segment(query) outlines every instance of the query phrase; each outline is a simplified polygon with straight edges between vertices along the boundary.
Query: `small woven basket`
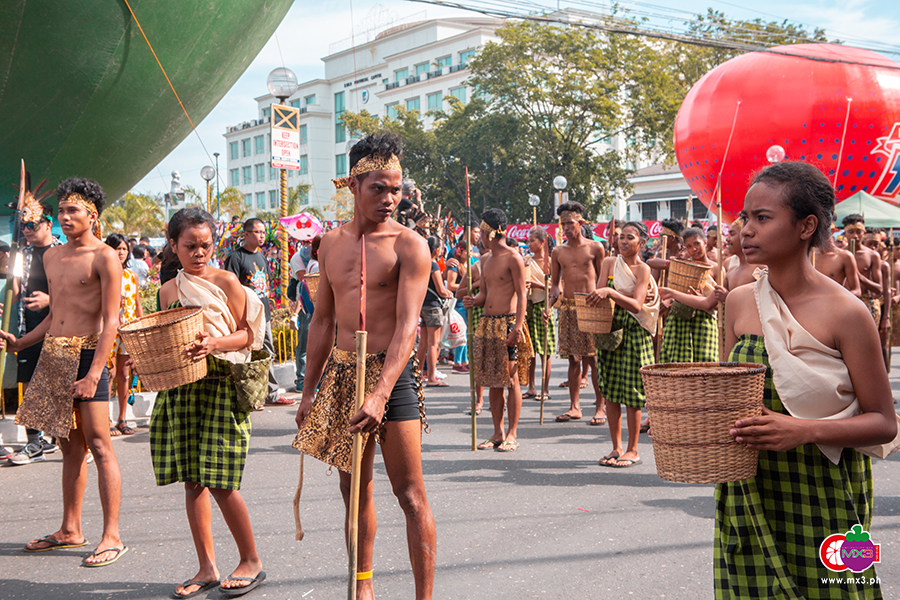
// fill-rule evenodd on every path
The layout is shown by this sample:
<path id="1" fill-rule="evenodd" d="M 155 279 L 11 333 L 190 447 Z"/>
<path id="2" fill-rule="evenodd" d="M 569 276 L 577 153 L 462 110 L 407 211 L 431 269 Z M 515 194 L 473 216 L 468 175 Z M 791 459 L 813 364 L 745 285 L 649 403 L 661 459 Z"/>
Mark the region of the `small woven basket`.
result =
<path id="1" fill-rule="evenodd" d="M 693 295 L 699 292 L 703 280 L 712 266 L 698 263 L 673 259 L 669 261 L 669 270 L 667 282 L 667 287 L 680 292 Z"/>
<path id="2" fill-rule="evenodd" d="M 305 280 L 309 291 L 310 298 L 315 305 L 319 284 L 319 276 L 318 272 L 313 274 L 309 274 L 305 276 Z"/>
<path id="3" fill-rule="evenodd" d="M 162 311 L 150 314 L 123 326 L 118 330 L 125 348 L 132 359 L 143 388 L 153 391 L 162 391 L 197 381 L 207 375 L 207 360 L 193 361 L 185 354 L 186 347 L 195 340 L 198 332 L 203 330 L 203 319 L 200 307 L 186 306 Z"/>
<path id="4" fill-rule="evenodd" d="M 603 334 L 610 333 L 613 319 L 614 305 L 614 300 L 610 298 L 605 299 L 596 307 L 587 306 L 586 301 L 587 294 L 576 292 L 574 295 L 578 327 L 580 331 L 591 333 L 596 333 Z"/>
<path id="5" fill-rule="evenodd" d="M 742 480 L 756 475 L 758 452 L 736 443 L 729 432 L 738 419 L 762 415 L 766 366 L 753 363 L 669 363 L 644 366 L 640 371 L 646 394 L 646 406 L 650 418 L 653 447 L 658 476 L 669 481 L 688 483 L 719 483 Z"/>

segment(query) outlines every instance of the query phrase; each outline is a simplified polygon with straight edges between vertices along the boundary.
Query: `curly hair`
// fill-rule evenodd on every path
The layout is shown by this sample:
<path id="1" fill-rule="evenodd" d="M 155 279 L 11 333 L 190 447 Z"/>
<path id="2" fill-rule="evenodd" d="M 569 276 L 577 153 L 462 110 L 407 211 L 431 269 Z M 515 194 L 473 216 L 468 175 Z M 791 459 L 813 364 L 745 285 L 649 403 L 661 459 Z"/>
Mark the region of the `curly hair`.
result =
<path id="1" fill-rule="evenodd" d="M 482 213 L 482 220 L 495 230 L 503 229 L 507 226 L 508 222 L 507 216 L 503 210 L 498 208 L 491 208 Z"/>
<path id="2" fill-rule="evenodd" d="M 751 184 L 764 183 L 773 187 L 780 188 L 783 201 L 793 214 L 796 222 L 811 215 L 816 217 L 818 222 L 817 227 L 809 242 L 809 246 L 828 251 L 831 245 L 831 227 L 836 199 L 834 190 L 826 176 L 817 168 L 809 163 L 798 161 L 788 161 L 771 165 L 758 172 L 752 179 Z"/>
<path id="3" fill-rule="evenodd" d="M 78 177 L 72 177 L 61 182 L 58 187 L 56 194 L 59 202 L 64 202 L 67 197 L 74 194 L 78 194 L 82 196 L 96 207 L 98 215 L 102 213 L 106 200 L 106 198 L 101 186 L 95 181 L 89 179 Z"/>
<path id="4" fill-rule="evenodd" d="M 351 148 L 349 154 L 350 169 L 352 169 L 362 158 L 373 155 L 387 158 L 394 155 L 402 159 L 402 141 L 399 135 L 391 132 L 382 132 L 377 134 L 371 134 L 362 139 Z M 360 183 L 366 178 L 367 172 L 356 176 Z"/>

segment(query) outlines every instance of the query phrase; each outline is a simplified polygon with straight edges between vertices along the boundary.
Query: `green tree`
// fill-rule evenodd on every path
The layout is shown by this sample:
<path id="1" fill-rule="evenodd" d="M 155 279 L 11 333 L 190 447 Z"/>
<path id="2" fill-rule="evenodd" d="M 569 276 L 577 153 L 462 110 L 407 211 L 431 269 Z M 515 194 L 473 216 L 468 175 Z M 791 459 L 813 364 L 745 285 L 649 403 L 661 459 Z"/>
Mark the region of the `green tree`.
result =
<path id="1" fill-rule="evenodd" d="M 299 183 L 296 187 L 288 188 L 288 198 L 287 215 L 292 216 L 302 212 L 307 212 L 321 218 L 321 211 L 307 205 L 308 201 L 308 193 L 310 188 L 309 184 Z M 265 220 L 271 220 L 280 218 L 281 214 L 280 205 L 277 209 L 266 211 L 257 211 L 256 217 Z"/>
<path id="2" fill-rule="evenodd" d="M 331 202 L 325 206 L 325 210 L 334 214 L 334 218 L 340 221 L 344 221 L 352 219 L 354 214 L 354 197 L 345 187 L 334 192 L 331 197 Z"/>
<path id="3" fill-rule="evenodd" d="M 161 198 L 129 192 L 126 195 L 104 210 L 101 217 L 107 232 L 119 232 L 132 237 L 137 237 L 141 235 L 156 236 L 162 231 L 164 225 L 163 212 L 160 206 Z"/>
<path id="4" fill-rule="evenodd" d="M 249 208 L 245 203 L 244 194 L 238 188 L 232 187 L 227 187 L 219 194 L 218 210 L 223 215 L 237 216 L 242 219 Z"/>

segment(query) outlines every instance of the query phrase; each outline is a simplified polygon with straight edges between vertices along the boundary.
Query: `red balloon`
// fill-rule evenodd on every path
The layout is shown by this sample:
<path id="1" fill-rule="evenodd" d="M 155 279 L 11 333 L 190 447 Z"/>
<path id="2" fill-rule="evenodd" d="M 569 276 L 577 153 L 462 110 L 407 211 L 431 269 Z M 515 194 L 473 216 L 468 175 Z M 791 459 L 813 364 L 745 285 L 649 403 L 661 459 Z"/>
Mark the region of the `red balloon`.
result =
<path id="1" fill-rule="evenodd" d="M 720 171 L 724 220 L 730 222 L 741 210 L 752 174 L 769 164 L 767 153 L 776 159 L 781 153 L 771 147 L 782 146 L 786 160 L 802 160 L 817 166 L 835 186 L 839 202 L 861 190 L 885 199 L 897 200 L 900 189 L 900 64 L 874 52 L 831 44 L 805 44 L 771 48 L 769 52 L 755 52 L 736 57 L 710 71 L 693 86 L 680 107 L 673 132 L 677 164 L 691 189 L 707 207 L 715 208 L 715 191 Z M 733 124 L 733 135 L 725 157 Z"/>

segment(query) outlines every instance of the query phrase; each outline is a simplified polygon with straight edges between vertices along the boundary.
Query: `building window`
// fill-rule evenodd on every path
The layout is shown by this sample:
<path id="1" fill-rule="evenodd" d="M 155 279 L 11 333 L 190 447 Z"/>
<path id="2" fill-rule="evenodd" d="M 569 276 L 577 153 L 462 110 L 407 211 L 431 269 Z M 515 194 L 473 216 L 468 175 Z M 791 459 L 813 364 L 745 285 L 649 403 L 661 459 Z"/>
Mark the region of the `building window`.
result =
<path id="1" fill-rule="evenodd" d="M 256 195 L 256 204 L 258 209 L 265 209 L 265 193 L 263 192 L 258 192 Z"/>
<path id="2" fill-rule="evenodd" d="M 269 108 L 267 108 L 262 110 L 263 117 L 269 117 L 271 114 L 271 109 Z"/>
<path id="3" fill-rule="evenodd" d="M 233 187 L 237 187 L 240 184 L 239 171 L 238 169 L 230 169 L 230 179 L 231 183 L 229 184 Z"/>
<path id="4" fill-rule="evenodd" d="M 269 176 L 269 180 L 274 180 L 278 179 L 279 175 L 279 170 L 274 167 L 272 167 L 270 163 Z"/>
<path id="5" fill-rule="evenodd" d="M 290 101 L 289 105 L 292 107 L 299 108 L 301 105 L 301 100 L 297 99 L 298 100 L 294 100 Z"/>
<path id="6" fill-rule="evenodd" d="M 450 95 L 459 99 L 464 105 L 466 102 L 466 87 L 462 87 L 456 88 L 450 90 Z"/>
<path id="7" fill-rule="evenodd" d="M 247 166 L 242 168 L 243 184 L 252 184 L 252 178 L 251 167 Z"/>
<path id="8" fill-rule="evenodd" d="M 671 211 L 670 218 L 683 220 L 687 218 L 687 200 L 671 200 L 670 203 L 670 209 Z"/>
<path id="9" fill-rule="evenodd" d="M 398 104 L 394 103 L 385 107 L 387 111 L 387 115 L 389 119 L 398 119 Z"/>
<path id="10" fill-rule="evenodd" d="M 343 177 L 347 176 L 347 155 L 343 153 L 336 155 L 335 159 L 336 171 L 336 177 Z"/>
<path id="11" fill-rule="evenodd" d="M 242 149 L 242 157 L 249 157 L 251 154 L 251 141 L 249 138 L 241 141 Z"/>
<path id="12" fill-rule="evenodd" d="M 309 205 L 309 192 L 308 188 L 307 188 L 300 191 L 299 196 L 299 201 L 301 205 Z"/>
<path id="13" fill-rule="evenodd" d="M 308 155 L 300 155 L 299 172 L 300 175 L 308 175 Z"/>
<path id="14" fill-rule="evenodd" d="M 345 110 L 345 95 L 343 91 L 334 94 L 335 135 L 335 143 L 346 142 L 346 130 L 342 121 L 342 114 Z"/>
<path id="15" fill-rule="evenodd" d="M 265 164 L 256 164 L 255 167 L 256 182 L 265 182 Z"/>
<path id="16" fill-rule="evenodd" d="M 306 96 L 304 99 L 304 104 L 307 105 L 316 104 L 316 95 L 314 94 L 312 95 Z"/>
<path id="17" fill-rule="evenodd" d="M 452 62 L 452 56 L 448 56 L 437 59 L 436 63 L 439 68 L 451 66 Z"/>
<path id="18" fill-rule="evenodd" d="M 406 107 L 407 111 L 420 111 L 420 99 L 421 98 L 417 97 L 412 99 L 408 99 L 406 102 Z"/>
<path id="19" fill-rule="evenodd" d="M 408 67 L 403 69 L 395 71 L 395 76 L 394 81 L 396 82 L 405 81 L 409 76 L 409 71 Z"/>
<path id="20" fill-rule="evenodd" d="M 658 210 L 658 203 L 654 201 L 649 202 L 644 202 L 641 206 L 642 220 L 646 220 L 653 221 L 657 220 Z"/>
<path id="21" fill-rule="evenodd" d="M 263 154 L 265 151 L 265 136 L 260 136 L 254 137 L 255 147 L 255 154 Z"/>
<path id="22" fill-rule="evenodd" d="M 427 95 L 428 107 L 428 111 L 435 110 L 440 110 L 442 106 L 443 96 L 441 92 L 433 93 Z"/>
<path id="23" fill-rule="evenodd" d="M 252 207 L 252 194 L 248 193 L 244 193 L 244 202 L 246 207 Z"/>
<path id="24" fill-rule="evenodd" d="M 423 74 L 428 72 L 430 66 L 427 62 L 415 66 L 415 73 L 417 77 Z"/>
<path id="25" fill-rule="evenodd" d="M 278 207 L 279 201 L 279 195 L 277 190 L 269 190 L 269 201 L 270 209 L 274 209 Z"/>
<path id="26" fill-rule="evenodd" d="M 235 160 L 239 158 L 238 142 L 232 142 L 229 144 L 230 150 L 230 159 Z"/>
<path id="27" fill-rule="evenodd" d="M 299 125 L 299 145 L 303 145 L 308 143 L 307 132 L 307 125 Z"/>
<path id="28" fill-rule="evenodd" d="M 695 220 L 704 220 L 708 215 L 709 211 L 708 209 L 699 198 L 694 198 L 692 206 L 692 218 Z"/>
<path id="29" fill-rule="evenodd" d="M 469 60 L 475 56 L 476 52 L 475 50 L 467 50 L 459 53 L 459 64 L 465 66 Z"/>
<path id="30" fill-rule="evenodd" d="M 287 178 L 293 178 L 295 170 L 293 169 L 285 169 Z"/>

